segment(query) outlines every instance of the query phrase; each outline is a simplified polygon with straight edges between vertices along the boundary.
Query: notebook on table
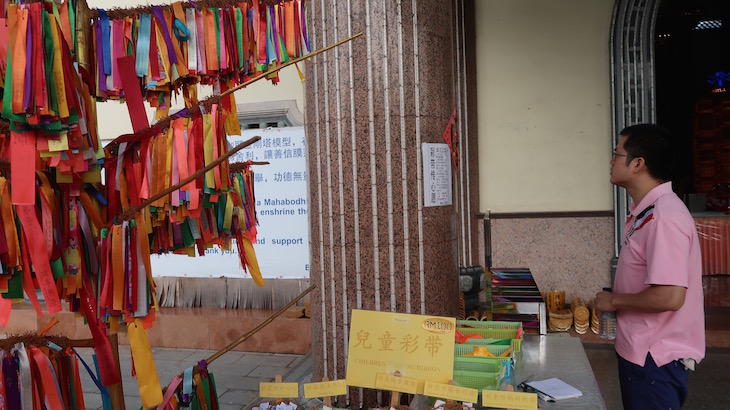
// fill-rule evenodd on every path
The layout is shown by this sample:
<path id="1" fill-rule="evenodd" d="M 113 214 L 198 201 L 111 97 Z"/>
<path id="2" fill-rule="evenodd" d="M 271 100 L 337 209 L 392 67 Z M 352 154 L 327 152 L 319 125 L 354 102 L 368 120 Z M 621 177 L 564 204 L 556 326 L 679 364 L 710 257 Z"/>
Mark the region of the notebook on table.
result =
<path id="1" fill-rule="evenodd" d="M 527 385 L 544 394 L 556 400 L 560 400 L 579 397 L 582 396 L 582 392 L 574 387 L 557 378 L 551 378 L 545 380 L 528 382 Z"/>

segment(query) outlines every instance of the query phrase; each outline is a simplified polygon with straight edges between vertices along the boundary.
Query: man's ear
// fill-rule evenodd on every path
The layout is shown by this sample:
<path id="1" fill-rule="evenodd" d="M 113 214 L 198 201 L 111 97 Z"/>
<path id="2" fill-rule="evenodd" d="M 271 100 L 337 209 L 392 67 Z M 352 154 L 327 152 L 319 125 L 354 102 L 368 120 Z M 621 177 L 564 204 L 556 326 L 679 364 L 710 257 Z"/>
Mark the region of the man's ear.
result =
<path id="1" fill-rule="evenodd" d="M 636 159 L 635 157 L 634 171 L 638 172 L 644 169 L 646 169 L 645 159 L 642 157 L 637 157 Z"/>

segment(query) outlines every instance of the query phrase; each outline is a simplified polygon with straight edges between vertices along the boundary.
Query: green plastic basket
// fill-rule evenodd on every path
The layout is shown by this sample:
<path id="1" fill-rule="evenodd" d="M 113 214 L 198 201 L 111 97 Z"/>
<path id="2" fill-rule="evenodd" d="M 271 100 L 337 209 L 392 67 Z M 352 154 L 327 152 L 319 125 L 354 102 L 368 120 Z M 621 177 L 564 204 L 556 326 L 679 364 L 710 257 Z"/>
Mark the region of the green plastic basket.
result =
<path id="1" fill-rule="evenodd" d="M 517 335 L 518 329 L 496 329 L 468 327 L 457 327 L 458 331 L 465 335 L 470 335 L 475 334 L 481 336 L 482 338 L 499 339 L 515 339 Z"/>
<path id="2" fill-rule="evenodd" d="M 469 354 L 474 352 L 474 346 L 477 344 L 455 344 L 455 357 L 460 356 L 465 356 Z M 498 356 L 506 351 L 510 346 L 506 345 L 487 345 L 487 350 L 496 356 Z M 474 357 L 480 357 L 479 355 Z"/>
<path id="3" fill-rule="evenodd" d="M 515 353 L 521 353 L 521 345 L 522 339 L 500 339 L 496 341 L 493 339 L 483 339 L 469 338 L 464 345 L 477 345 L 500 346 L 506 348 L 512 346 Z"/>
<path id="4" fill-rule="evenodd" d="M 470 335 L 475 334 L 480 336 L 484 339 L 472 338 L 466 340 L 466 344 L 490 345 L 495 344 L 509 344 L 518 354 L 521 350 L 522 334 L 519 340 L 516 338 L 520 328 L 514 329 L 489 329 L 475 328 L 457 327 L 458 331 L 465 335 Z M 509 340 L 509 343 L 504 341 Z M 491 340 L 484 340 L 486 339 L 493 339 Z"/>
<path id="5" fill-rule="evenodd" d="M 461 370 L 455 370 L 453 376 L 455 385 L 465 387 L 476 389 L 486 389 L 493 390 L 498 388 L 500 380 L 500 373 L 498 372 L 491 373 Z"/>
<path id="6" fill-rule="evenodd" d="M 479 372 L 492 373 L 499 372 L 505 360 L 505 358 L 479 357 L 454 357 L 454 371 L 461 370 Z M 506 358 L 509 362 L 511 358 Z"/>

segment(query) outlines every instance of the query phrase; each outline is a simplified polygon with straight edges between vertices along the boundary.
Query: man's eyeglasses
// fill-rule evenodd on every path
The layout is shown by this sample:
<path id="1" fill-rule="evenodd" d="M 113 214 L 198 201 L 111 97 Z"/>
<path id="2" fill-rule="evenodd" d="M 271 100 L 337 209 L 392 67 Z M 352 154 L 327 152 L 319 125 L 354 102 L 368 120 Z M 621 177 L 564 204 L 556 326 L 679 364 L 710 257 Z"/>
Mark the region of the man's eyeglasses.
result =
<path id="1" fill-rule="evenodd" d="M 628 154 L 624 154 L 616 153 L 615 151 L 613 152 L 612 153 L 612 159 L 615 160 L 617 156 L 621 156 L 626 157 L 630 159 L 636 158 L 635 156 Z"/>

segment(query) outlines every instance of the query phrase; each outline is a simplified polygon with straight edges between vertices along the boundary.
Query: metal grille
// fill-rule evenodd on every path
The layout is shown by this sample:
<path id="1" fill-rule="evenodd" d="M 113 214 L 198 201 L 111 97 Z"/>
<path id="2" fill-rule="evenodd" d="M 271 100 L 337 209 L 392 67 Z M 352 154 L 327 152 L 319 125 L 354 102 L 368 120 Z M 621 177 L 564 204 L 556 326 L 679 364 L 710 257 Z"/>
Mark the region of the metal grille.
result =
<path id="1" fill-rule="evenodd" d="M 626 126 L 639 123 L 654 122 L 656 118 L 656 100 L 654 70 L 654 36 L 659 0 L 618 0 L 615 5 L 611 26 L 610 49 L 612 99 L 613 147 L 618 143 L 618 133 Z M 623 235 L 623 227 L 628 211 L 629 198 L 623 188 L 614 187 L 615 211 L 615 253 L 617 257 Z"/>

